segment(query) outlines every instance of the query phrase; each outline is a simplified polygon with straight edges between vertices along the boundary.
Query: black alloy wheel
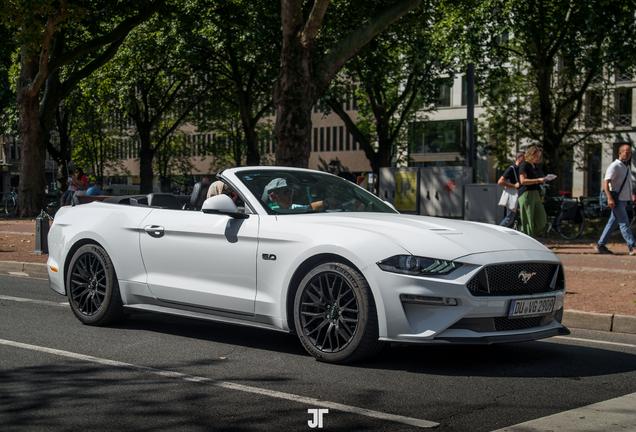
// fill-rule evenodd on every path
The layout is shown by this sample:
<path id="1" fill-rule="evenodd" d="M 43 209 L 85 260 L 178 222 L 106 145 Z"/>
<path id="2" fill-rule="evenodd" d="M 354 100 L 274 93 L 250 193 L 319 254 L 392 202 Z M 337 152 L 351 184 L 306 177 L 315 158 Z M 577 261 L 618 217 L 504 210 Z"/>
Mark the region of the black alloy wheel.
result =
<path id="1" fill-rule="evenodd" d="M 303 279 L 296 294 L 294 312 L 296 330 L 306 350 L 319 360 L 334 363 L 348 363 L 361 360 L 376 354 L 382 345 L 378 340 L 378 322 L 374 301 L 368 284 L 362 275 L 354 269 L 341 263 L 326 263 L 315 268 Z"/>
<path id="2" fill-rule="evenodd" d="M 96 325 L 104 325 L 119 321 L 125 317 L 123 306 L 115 273 L 112 262 L 103 248 L 93 244 L 80 247 L 75 253 L 71 261 L 67 275 L 67 292 L 72 310 L 77 318 L 85 324 Z"/>

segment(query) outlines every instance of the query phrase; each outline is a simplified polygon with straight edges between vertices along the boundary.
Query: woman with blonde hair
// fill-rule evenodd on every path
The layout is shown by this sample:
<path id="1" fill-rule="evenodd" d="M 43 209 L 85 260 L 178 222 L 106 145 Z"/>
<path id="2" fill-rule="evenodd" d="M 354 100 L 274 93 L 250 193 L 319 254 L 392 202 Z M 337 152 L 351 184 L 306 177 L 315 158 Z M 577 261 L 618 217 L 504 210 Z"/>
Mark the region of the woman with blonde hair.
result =
<path id="1" fill-rule="evenodd" d="M 524 160 L 521 164 L 519 170 L 520 185 L 519 190 L 519 210 L 521 218 L 521 228 L 524 233 L 532 237 L 538 236 L 543 230 L 547 222 L 547 217 L 541 199 L 539 191 L 540 189 L 539 185 L 548 181 L 544 178 L 541 178 L 536 169 L 536 165 L 541 162 L 542 150 L 537 146 L 531 146 L 525 153 Z"/>

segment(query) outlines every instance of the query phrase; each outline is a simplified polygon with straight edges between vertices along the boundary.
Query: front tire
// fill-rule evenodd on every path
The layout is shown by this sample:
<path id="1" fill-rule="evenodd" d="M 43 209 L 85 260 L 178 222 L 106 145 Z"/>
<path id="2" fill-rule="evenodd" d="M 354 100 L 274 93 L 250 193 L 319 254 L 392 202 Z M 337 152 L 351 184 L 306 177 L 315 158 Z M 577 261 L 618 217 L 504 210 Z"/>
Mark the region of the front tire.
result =
<path id="1" fill-rule="evenodd" d="M 309 272 L 301 282 L 294 301 L 294 312 L 295 328 L 301 342 L 306 350 L 318 360 L 330 363 L 350 363 L 368 358 L 376 354 L 382 346 L 378 339 L 379 335 L 377 314 L 372 294 L 367 282 L 357 270 L 340 263 L 332 262 L 319 265 Z"/>
<path id="2" fill-rule="evenodd" d="M 105 250 L 97 245 L 90 244 L 80 247 L 74 254 L 69 266 L 66 281 L 67 293 L 70 305 L 76 317 L 83 323 L 89 325 L 105 325 L 121 321 L 126 317 L 113 264 Z"/>

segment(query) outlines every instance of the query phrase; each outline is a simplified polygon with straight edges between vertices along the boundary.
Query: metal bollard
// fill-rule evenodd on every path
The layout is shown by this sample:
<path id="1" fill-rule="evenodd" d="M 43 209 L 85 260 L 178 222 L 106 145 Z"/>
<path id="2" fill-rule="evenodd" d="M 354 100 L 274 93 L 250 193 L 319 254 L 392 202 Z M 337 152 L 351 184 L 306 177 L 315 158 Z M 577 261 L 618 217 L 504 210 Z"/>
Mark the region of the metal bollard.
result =
<path id="1" fill-rule="evenodd" d="M 48 254 L 48 243 L 49 221 L 48 217 L 43 217 L 41 215 L 36 218 L 35 237 L 35 251 L 31 254 L 37 255 Z"/>

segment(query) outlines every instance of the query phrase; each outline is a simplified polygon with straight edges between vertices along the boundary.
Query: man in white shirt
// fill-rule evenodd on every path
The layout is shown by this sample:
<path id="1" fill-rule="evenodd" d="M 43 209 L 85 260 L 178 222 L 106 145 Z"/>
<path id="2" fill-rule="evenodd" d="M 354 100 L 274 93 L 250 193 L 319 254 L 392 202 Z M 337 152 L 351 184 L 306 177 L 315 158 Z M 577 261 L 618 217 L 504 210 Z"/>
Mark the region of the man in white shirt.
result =
<path id="1" fill-rule="evenodd" d="M 634 194 L 629 166 L 632 154 L 630 145 L 627 144 L 620 147 L 618 159 L 613 162 L 607 169 L 603 184 L 604 190 L 607 196 L 608 206 L 611 210 L 611 215 L 595 249 L 600 253 L 612 254 L 612 252 L 605 246 L 609 241 L 611 235 L 618 225 L 628 246 L 630 255 L 636 255 L 636 246 L 634 237 L 629 227 L 629 220 L 626 209 L 626 206 L 629 201 L 636 201 L 636 194 Z M 616 200 L 612 197 L 611 191 L 618 192 L 620 189 L 620 193 Z"/>

